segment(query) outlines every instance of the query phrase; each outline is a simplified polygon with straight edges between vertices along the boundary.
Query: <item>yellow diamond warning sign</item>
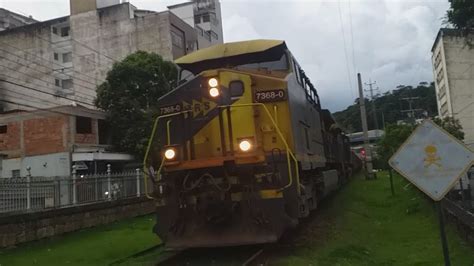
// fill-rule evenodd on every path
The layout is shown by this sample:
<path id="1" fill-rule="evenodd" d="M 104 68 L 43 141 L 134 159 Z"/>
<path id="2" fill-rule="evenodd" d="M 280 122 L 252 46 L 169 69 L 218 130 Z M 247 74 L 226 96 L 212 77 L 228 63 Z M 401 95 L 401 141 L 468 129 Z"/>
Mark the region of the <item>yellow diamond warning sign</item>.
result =
<path id="1" fill-rule="evenodd" d="M 436 201 L 441 200 L 473 163 L 474 156 L 472 152 L 459 141 L 431 121 L 427 120 L 420 124 L 412 134 L 392 157 L 389 162 L 392 167 L 426 194 Z"/>

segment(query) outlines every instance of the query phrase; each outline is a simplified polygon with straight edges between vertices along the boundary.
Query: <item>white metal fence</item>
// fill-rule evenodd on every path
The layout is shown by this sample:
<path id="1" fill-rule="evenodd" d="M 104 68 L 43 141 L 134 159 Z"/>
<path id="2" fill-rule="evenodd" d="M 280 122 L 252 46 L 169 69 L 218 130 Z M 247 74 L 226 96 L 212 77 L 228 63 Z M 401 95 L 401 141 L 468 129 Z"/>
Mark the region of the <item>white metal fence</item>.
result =
<path id="1" fill-rule="evenodd" d="M 140 197 L 144 195 L 144 180 L 142 172 L 138 169 L 129 172 L 113 173 L 110 170 L 103 174 L 91 175 L 78 175 L 74 168 L 71 176 L 65 177 L 38 177 L 8 178 L 0 179 L 0 214 L 4 215 L 15 212 L 39 211 L 54 208 L 59 208 L 77 205 L 87 204 L 133 197 Z"/>

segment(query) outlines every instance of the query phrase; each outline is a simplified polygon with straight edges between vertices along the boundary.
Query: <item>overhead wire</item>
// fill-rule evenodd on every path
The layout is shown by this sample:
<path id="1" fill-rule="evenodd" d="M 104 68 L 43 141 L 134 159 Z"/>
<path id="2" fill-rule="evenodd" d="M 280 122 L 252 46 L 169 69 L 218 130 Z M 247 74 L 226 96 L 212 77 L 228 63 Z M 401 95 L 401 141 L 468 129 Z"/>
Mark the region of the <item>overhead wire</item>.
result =
<path id="1" fill-rule="evenodd" d="M 34 88 L 30 87 L 26 85 L 17 83 L 10 80 L 4 79 L 5 78 L 0 78 L 0 81 L 13 85 L 27 89 L 42 93 L 47 94 L 52 96 L 69 100 L 73 102 L 76 102 L 84 104 L 91 106 L 95 108 L 95 107 L 93 104 L 81 101 L 82 100 L 73 99 L 57 94 L 52 93 L 44 91 Z M 14 79 L 16 79 L 10 76 L 8 76 L 9 78 Z"/>
<path id="2" fill-rule="evenodd" d="M 351 37 L 352 58 L 353 68 L 354 68 L 354 72 L 357 73 L 356 59 L 355 55 L 354 42 L 353 25 L 352 14 L 351 2 L 350 0 L 348 1 L 349 11 L 350 31 Z"/>
<path id="3" fill-rule="evenodd" d="M 34 109 L 32 110 L 19 110 L 22 112 L 32 113 L 39 114 L 38 111 L 53 113 L 64 115 L 73 116 L 77 116 L 77 113 L 68 112 L 55 110 L 50 110 L 50 108 L 42 108 L 35 106 L 30 105 L 28 104 L 20 103 L 13 101 L 2 99 L 0 99 L 0 102 L 8 103 L 11 104 L 26 107 Z M 97 115 L 97 113 L 87 112 L 89 111 L 85 110 L 81 109 L 81 110 L 91 114 Z M 54 106 L 57 107 L 62 107 L 60 106 Z"/>
<path id="4" fill-rule="evenodd" d="M 55 44 L 71 41 L 75 42 L 84 47 L 110 60 L 114 62 L 119 62 L 120 60 L 113 58 L 98 51 L 83 43 L 78 41 L 70 36 L 69 37 L 69 38 L 55 42 Z M 52 43 L 51 41 L 47 40 L 36 34 L 36 37 L 42 40 Z"/>
<path id="5" fill-rule="evenodd" d="M 41 87 L 45 88 L 48 90 L 50 90 L 56 86 L 56 84 L 50 82 L 40 78 L 21 71 L 18 69 L 13 68 L 0 64 L 0 67 L 2 67 L 10 70 L 17 74 L 18 72 L 25 76 L 45 83 L 47 85 Z M 39 73 L 50 76 L 50 74 L 46 72 L 42 72 L 26 65 L 24 65 L 14 61 L 12 61 L 4 57 L 0 56 L 0 58 L 7 59 L 7 61 L 9 61 L 36 71 Z M 87 99 L 92 101 L 94 100 L 94 96 L 92 95 L 76 91 L 75 90 L 75 94 L 82 95 L 84 99 Z M 19 80 L 19 79 L 3 73 L 3 75 L 12 78 Z M 47 86 L 50 85 L 51 87 Z M 94 92 L 95 94 L 95 89 Z M 74 99 L 69 99 L 72 100 Z"/>
<path id="6" fill-rule="evenodd" d="M 352 80 L 351 77 L 350 69 L 348 56 L 347 49 L 345 34 L 343 20 L 341 8 L 341 4 L 340 0 L 338 0 L 338 8 L 340 21 L 341 27 L 341 31 L 343 40 L 343 44 L 345 59 L 346 68 L 348 81 L 352 98 L 354 99 L 354 92 L 351 80 Z"/>
<path id="7" fill-rule="evenodd" d="M 13 76 L 8 74 L 9 73 L 19 73 L 25 77 L 44 83 L 44 85 L 40 85 L 38 82 L 33 85 L 46 90 L 46 91 L 30 87 L 28 85 L 24 85 L 24 86 L 28 86 L 27 88 L 31 88 L 33 90 L 47 94 L 52 94 L 55 96 L 60 97 L 50 91 L 57 87 L 59 91 L 63 88 L 57 86 L 53 83 L 49 82 L 32 75 L 30 75 L 21 71 L 17 69 L 13 68 L 0 64 L 0 68 L 9 69 L 10 71 L 2 73 L 0 76 L 1 79 L 2 75 L 11 79 L 25 83 L 18 77 Z M 82 93 L 75 91 L 75 95 L 85 100 L 91 101 L 89 102 L 83 102 L 84 104 L 93 105 L 92 103 L 95 99 L 93 95 Z M 66 98 L 69 100 L 73 101 L 77 101 L 78 100 L 74 98 Z"/>
<path id="8" fill-rule="evenodd" d="M 35 98 L 35 103 L 37 103 L 44 106 L 45 102 L 46 101 L 53 106 L 44 107 L 34 106 L 24 103 L 18 101 L 24 101 L 24 99 L 17 97 L 12 97 L 10 94 L 9 96 L 14 99 L 17 100 L 16 102 L 5 100 L 0 99 L 0 101 L 8 101 L 8 103 L 25 107 L 32 108 L 35 110 L 23 110 L 21 111 L 28 112 L 34 112 L 39 110 L 42 111 L 47 111 L 51 108 L 69 106 L 74 106 L 72 105 L 60 105 L 58 106 L 56 102 L 49 101 L 44 99 L 25 94 L 11 90 L 7 88 L 4 87 L 0 89 L 2 89 L 8 91 L 12 93 L 31 98 Z M 82 112 L 94 115 L 97 115 L 97 112 L 103 112 L 99 110 L 95 110 L 86 108 L 87 109 L 81 109 Z M 69 115 L 76 115 L 75 113 L 61 112 L 58 113 Z"/>
<path id="9" fill-rule="evenodd" d="M 68 68 L 58 63 L 46 59 L 38 56 L 36 54 L 25 52 L 27 51 L 21 50 L 16 50 L 26 54 L 30 54 L 44 61 L 60 66 L 61 72 L 58 71 L 58 70 L 43 64 L 36 63 L 35 61 L 31 60 L 31 62 L 34 62 L 39 65 L 45 68 L 50 69 L 53 71 L 72 78 L 78 80 L 88 83 L 94 86 L 96 88 L 97 84 L 87 80 L 81 79 L 75 76 L 63 72 L 63 70 Z M 1 50 L 6 53 L 14 56 L 26 61 L 28 61 L 12 52 L 0 48 L 0 50 Z M 73 70 L 74 73 L 77 73 L 86 77 L 97 80 L 97 78 L 89 76 Z M 85 88 L 92 90 L 91 88 L 80 85 Z M 1 41 L 0 41 L 0 43 L 7 44 Z M 9 45 L 11 47 L 15 47 L 10 45 Z"/>

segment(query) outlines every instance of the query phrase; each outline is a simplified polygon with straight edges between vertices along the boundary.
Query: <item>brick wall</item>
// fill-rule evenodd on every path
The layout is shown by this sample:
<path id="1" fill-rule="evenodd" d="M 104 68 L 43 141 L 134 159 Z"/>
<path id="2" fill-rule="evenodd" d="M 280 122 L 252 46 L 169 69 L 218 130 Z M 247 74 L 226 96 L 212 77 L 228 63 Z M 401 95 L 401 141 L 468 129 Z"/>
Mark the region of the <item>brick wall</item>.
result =
<path id="1" fill-rule="evenodd" d="M 153 213 L 155 208 L 154 202 L 145 198 L 133 198 L 109 202 L 58 209 L 43 212 L 22 214 L 10 216 L 0 217 L 0 248 L 16 245 L 22 243 L 41 239 L 96 226 L 110 223 L 124 219 L 143 215 Z"/>
<path id="2" fill-rule="evenodd" d="M 20 139 L 20 126 L 21 128 L 20 122 L 13 122 L 7 124 L 7 132 L 3 134 L 0 134 L 0 151 L 11 151 L 18 150 L 21 148 Z"/>
<path id="3" fill-rule="evenodd" d="M 53 117 L 41 117 L 23 121 L 24 133 L 24 143 L 25 155 L 28 156 L 62 152 L 68 151 L 64 140 L 68 135 L 68 118 L 63 116 L 55 116 Z"/>

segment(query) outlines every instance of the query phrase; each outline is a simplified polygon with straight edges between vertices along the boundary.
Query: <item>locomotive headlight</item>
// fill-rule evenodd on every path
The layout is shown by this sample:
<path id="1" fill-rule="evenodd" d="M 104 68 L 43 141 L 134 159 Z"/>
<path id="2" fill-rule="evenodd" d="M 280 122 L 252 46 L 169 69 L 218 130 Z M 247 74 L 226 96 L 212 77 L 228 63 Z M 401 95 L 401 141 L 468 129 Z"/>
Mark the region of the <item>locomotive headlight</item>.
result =
<path id="1" fill-rule="evenodd" d="M 209 86 L 212 87 L 217 87 L 218 85 L 218 80 L 215 78 L 210 78 L 208 81 Z"/>
<path id="2" fill-rule="evenodd" d="M 209 89 L 209 93 L 211 97 L 215 97 L 219 96 L 220 93 L 219 92 L 218 88 L 214 87 Z"/>
<path id="3" fill-rule="evenodd" d="M 242 140 L 241 142 L 240 140 L 239 146 L 240 150 L 244 152 L 245 152 L 249 151 L 252 147 L 252 145 L 250 141 L 248 140 Z"/>
<path id="4" fill-rule="evenodd" d="M 176 156 L 176 150 L 173 148 L 169 148 L 165 150 L 164 155 L 167 160 L 171 160 L 175 158 Z"/>

